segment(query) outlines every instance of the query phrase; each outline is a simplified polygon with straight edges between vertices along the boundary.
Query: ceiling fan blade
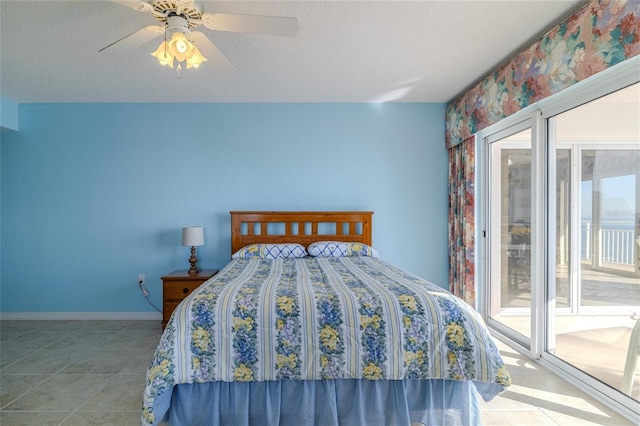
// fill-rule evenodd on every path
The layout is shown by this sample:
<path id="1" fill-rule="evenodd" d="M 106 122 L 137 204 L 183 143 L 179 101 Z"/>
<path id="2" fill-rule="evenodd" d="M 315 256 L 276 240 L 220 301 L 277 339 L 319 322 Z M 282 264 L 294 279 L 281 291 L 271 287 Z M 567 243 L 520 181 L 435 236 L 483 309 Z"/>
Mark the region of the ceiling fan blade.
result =
<path id="1" fill-rule="evenodd" d="M 111 0 L 112 2 L 117 3 L 123 6 L 142 12 L 149 12 L 153 11 L 153 7 L 148 3 L 144 1 L 140 0 Z"/>
<path id="2" fill-rule="evenodd" d="M 150 41 L 164 33 L 164 26 L 147 26 L 99 50 L 99 52 L 105 52 L 117 54 L 129 51 L 145 43 Z"/>
<path id="3" fill-rule="evenodd" d="M 194 3 L 194 0 L 174 0 L 175 9 L 175 13 L 178 15 L 182 15 L 184 7 L 193 7 Z"/>
<path id="4" fill-rule="evenodd" d="M 215 72 L 225 75 L 231 74 L 236 69 L 209 39 L 206 35 L 198 31 L 191 31 L 190 36 L 191 40 L 194 42 L 202 54 L 207 59 L 207 63 Z"/>
<path id="5" fill-rule="evenodd" d="M 145 1 L 141 0 L 110 0 L 113 2 L 140 12 L 146 12 L 151 13 L 154 17 L 159 18 L 166 18 L 166 15 L 160 11 L 156 10 L 151 4 Z"/>
<path id="6" fill-rule="evenodd" d="M 299 29 L 298 19 L 294 17 L 264 16 L 220 13 L 204 13 L 201 19 L 203 24 L 210 29 L 222 31 L 252 33 L 269 35 L 288 36 L 295 36 Z"/>

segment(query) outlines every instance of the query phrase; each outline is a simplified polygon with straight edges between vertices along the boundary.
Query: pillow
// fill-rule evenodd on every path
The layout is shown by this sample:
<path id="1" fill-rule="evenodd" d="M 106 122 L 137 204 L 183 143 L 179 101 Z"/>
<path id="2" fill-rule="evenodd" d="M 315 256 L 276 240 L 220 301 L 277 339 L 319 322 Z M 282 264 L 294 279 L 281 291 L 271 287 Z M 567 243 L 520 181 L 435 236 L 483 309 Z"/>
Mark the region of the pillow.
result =
<path id="1" fill-rule="evenodd" d="M 360 256 L 367 256 L 375 258 L 379 257 L 378 252 L 367 244 L 352 242 L 324 241 L 320 241 L 309 244 L 308 251 L 309 255 L 316 257 L 337 257 Z"/>
<path id="2" fill-rule="evenodd" d="M 295 243 L 287 243 L 283 244 L 253 244 L 244 247 L 232 255 L 232 259 L 265 259 L 288 258 L 299 258 L 306 257 L 307 253 L 303 245 Z"/>

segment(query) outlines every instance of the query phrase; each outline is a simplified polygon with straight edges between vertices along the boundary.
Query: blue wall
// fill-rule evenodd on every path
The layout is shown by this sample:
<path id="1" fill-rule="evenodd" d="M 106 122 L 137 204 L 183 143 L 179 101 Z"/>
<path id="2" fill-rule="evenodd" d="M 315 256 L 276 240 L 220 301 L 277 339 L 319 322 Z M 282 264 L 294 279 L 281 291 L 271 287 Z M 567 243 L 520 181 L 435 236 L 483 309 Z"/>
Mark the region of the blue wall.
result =
<path id="1" fill-rule="evenodd" d="M 7 98 L 0 97 L 0 130 L 8 129 L 13 130 L 18 130 L 18 104 Z"/>
<path id="2" fill-rule="evenodd" d="M 201 267 L 221 267 L 230 259 L 230 210 L 373 210 L 373 243 L 382 258 L 446 288 L 448 273 L 447 244 L 447 155 L 444 146 L 444 104 L 24 104 L 19 106 L 20 131 L 3 133 L 1 147 L 1 312 L 153 312 L 139 292 L 136 275 L 144 273 L 153 303 L 161 304 L 161 275 L 188 267 L 188 248 L 179 245 L 182 226 L 204 225 L 206 245 L 198 249 Z"/>

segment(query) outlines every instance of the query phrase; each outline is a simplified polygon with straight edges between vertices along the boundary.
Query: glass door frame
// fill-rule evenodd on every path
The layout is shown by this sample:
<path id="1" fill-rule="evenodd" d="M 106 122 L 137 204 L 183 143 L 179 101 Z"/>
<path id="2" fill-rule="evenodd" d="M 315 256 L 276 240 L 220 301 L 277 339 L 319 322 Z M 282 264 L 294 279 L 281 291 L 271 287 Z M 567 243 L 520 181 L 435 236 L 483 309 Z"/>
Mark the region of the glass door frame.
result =
<path id="1" fill-rule="evenodd" d="M 493 207 L 501 205 L 502 192 L 488 190 L 493 182 L 501 182 L 501 168 L 493 166 L 501 163 L 500 157 L 501 149 L 531 149 L 532 162 L 531 167 L 532 178 L 531 209 L 532 248 L 534 247 L 533 242 L 534 225 L 535 217 L 533 183 L 533 177 L 535 173 L 533 150 L 537 136 L 533 118 L 529 117 L 489 135 L 482 139 L 482 149 L 486 149 L 486 181 L 484 194 L 488 194 L 486 202 L 481 204 L 485 210 L 487 227 L 483 240 L 486 244 L 485 257 L 490 266 L 485 269 L 485 274 L 488 291 L 488 296 L 483 310 L 487 323 L 525 348 L 530 349 L 533 339 L 514 330 L 493 318 L 493 310 L 495 306 L 500 306 L 501 296 L 498 292 L 492 291 L 493 283 L 501 278 L 492 276 L 492 271 L 502 271 L 502 256 L 497 253 L 501 253 L 501 223 L 502 217 L 501 212 L 494 212 Z M 525 130 L 531 130 L 531 138 L 530 145 L 525 147 L 516 142 L 501 142 L 502 140 Z M 532 323 L 529 331 L 533 334 L 534 308 L 534 299 L 538 290 L 534 284 L 534 275 L 533 254 L 532 252 L 531 277 L 531 292 L 530 315 Z M 527 308 L 506 308 L 512 311 L 523 310 Z M 500 143 L 500 149 L 493 149 L 496 143 Z"/>

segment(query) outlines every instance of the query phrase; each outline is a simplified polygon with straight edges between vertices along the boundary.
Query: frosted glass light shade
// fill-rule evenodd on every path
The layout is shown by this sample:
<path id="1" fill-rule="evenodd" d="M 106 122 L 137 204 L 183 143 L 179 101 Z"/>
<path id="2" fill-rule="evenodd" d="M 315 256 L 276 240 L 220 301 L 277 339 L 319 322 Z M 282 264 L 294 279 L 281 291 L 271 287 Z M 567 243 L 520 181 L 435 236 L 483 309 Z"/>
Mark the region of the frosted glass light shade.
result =
<path id="1" fill-rule="evenodd" d="M 174 58 L 168 53 L 168 46 L 166 41 L 163 41 L 155 52 L 151 53 L 151 55 L 157 58 L 160 64 L 168 66 L 173 67 Z"/>
<path id="2" fill-rule="evenodd" d="M 193 68 L 197 68 L 204 62 L 208 60 L 200 53 L 200 52 L 198 48 L 194 45 L 193 48 L 193 54 L 191 58 L 187 59 L 187 69 Z"/>
<path id="3" fill-rule="evenodd" d="M 183 33 L 179 32 L 174 32 L 172 37 L 168 44 L 168 48 L 169 54 L 175 58 L 179 62 L 185 61 L 191 57 L 193 53 L 193 45 L 186 37 Z"/>
<path id="4" fill-rule="evenodd" d="M 174 64 L 177 60 L 178 66 L 178 70 L 182 68 L 183 62 L 186 64 L 187 69 L 194 68 L 198 68 L 201 64 L 207 60 L 193 43 L 187 39 L 186 35 L 183 32 L 177 31 L 173 33 L 170 41 L 164 40 L 156 50 L 151 55 L 157 58 L 160 64 L 174 68 Z"/>

